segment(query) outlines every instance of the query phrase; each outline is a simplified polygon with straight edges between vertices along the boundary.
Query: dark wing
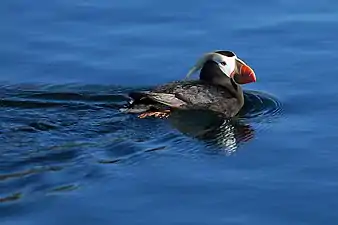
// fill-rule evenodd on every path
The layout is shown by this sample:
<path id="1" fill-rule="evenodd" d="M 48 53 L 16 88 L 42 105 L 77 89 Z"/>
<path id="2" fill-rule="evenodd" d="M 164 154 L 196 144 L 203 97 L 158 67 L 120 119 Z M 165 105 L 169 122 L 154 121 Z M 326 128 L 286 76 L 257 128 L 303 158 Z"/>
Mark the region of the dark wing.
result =
<path id="1" fill-rule="evenodd" d="M 133 104 L 143 104 L 157 108 L 158 108 L 158 104 L 172 108 L 187 109 L 195 109 L 210 110 L 227 114 L 238 110 L 233 110 L 238 106 L 236 98 L 226 89 L 222 87 L 213 85 L 200 81 L 179 81 L 160 86 L 151 91 L 143 92 L 138 92 L 130 93 L 129 96 L 135 100 Z"/>
<path id="2" fill-rule="evenodd" d="M 146 92 L 138 92 L 130 93 L 129 96 L 136 100 L 138 100 L 138 103 L 142 103 L 151 105 L 152 104 L 158 103 L 166 105 L 175 108 L 179 108 L 187 104 L 187 103 L 180 99 L 175 96 L 177 95 L 170 93 L 165 93 L 149 91 L 144 91 Z"/>

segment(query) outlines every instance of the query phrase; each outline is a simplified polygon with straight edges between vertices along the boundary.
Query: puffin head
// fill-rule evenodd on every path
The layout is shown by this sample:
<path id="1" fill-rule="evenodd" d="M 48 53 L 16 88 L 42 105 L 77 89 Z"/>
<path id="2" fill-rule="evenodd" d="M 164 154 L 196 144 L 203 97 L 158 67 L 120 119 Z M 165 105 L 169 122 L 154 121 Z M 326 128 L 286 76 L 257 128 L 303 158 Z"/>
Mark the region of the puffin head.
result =
<path id="1" fill-rule="evenodd" d="M 186 76 L 187 78 L 194 73 L 200 69 L 200 80 L 211 81 L 215 79 L 219 80 L 226 77 L 234 80 L 238 84 L 245 84 L 249 83 L 256 82 L 256 78 L 255 73 L 251 67 L 247 65 L 244 61 L 238 58 L 234 52 L 230 51 L 223 50 L 219 50 L 214 52 L 208 53 L 202 56 L 197 62 L 191 69 Z"/>

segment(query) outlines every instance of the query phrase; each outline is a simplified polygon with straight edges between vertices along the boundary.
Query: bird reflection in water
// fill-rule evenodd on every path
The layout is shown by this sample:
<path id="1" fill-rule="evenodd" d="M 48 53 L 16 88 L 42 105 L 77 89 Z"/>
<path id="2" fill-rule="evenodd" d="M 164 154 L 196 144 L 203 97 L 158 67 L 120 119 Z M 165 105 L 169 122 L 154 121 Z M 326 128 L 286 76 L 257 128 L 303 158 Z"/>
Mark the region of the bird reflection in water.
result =
<path id="1" fill-rule="evenodd" d="M 193 110 L 195 111 L 188 110 L 190 111 L 178 111 L 170 116 L 169 120 L 172 126 L 184 134 L 198 139 L 206 142 L 206 143 L 220 147 L 228 154 L 232 154 L 237 151 L 238 148 L 241 143 L 249 141 L 254 137 L 254 131 L 252 127 L 248 124 L 246 124 L 238 119 L 235 118 L 231 119 L 225 119 L 218 114 L 208 111 L 201 111 Z"/>

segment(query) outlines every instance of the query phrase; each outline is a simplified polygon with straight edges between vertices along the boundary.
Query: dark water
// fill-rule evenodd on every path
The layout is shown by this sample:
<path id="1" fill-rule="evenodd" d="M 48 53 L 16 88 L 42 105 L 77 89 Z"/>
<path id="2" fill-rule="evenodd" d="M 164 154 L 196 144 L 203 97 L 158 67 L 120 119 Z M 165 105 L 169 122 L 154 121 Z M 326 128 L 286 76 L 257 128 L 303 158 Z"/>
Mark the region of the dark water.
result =
<path id="1" fill-rule="evenodd" d="M 266 224 L 338 224 L 338 160 L 337 119 L 338 29 L 338 3 L 334 1 L 241 1 L 231 2 L 189 1 L 108 1 L 104 0 L 94 1 L 69 0 L 51 1 L 3 0 L 0 5 L 0 225 L 19 224 Z M 167 120 L 143 119 L 122 113 L 118 110 L 126 101 L 125 95 L 128 91 L 141 89 L 184 77 L 189 68 L 201 54 L 216 49 L 230 49 L 254 68 L 258 79 L 257 83 L 246 86 L 246 104 L 237 120 L 222 121 L 196 111 L 194 116 L 178 114 Z"/>

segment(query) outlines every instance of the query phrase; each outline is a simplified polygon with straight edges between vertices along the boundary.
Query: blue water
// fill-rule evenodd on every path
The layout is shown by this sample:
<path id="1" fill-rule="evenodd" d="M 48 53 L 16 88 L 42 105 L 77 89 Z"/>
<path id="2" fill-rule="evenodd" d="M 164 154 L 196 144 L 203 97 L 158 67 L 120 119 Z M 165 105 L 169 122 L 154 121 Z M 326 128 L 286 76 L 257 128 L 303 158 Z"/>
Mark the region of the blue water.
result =
<path id="1" fill-rule="evenodd" d="M 311 1 L 207 1 L 147 1 L 67 0 L 52 1 L 2 0 L 0 5 L 0 225 L 107 224 L 287 224 L 338 224 L 338 138 L 337 102 L 338 46 L 338 2 L 333 0 Z M 182 78 L 200 55 L 215 49 L 232 49 L 256 71 L 257 83 L 246 85 L 246 105 L 241 113 L 241 119 L 233 124 L 216 123 L 209 133 L 211 121 L 189 121 L 175 120 L 139 119 L 133 115 L 126 115 L 117 110 L 126 102 L 125 95 L 128 91 L 150 87 Z"/>

